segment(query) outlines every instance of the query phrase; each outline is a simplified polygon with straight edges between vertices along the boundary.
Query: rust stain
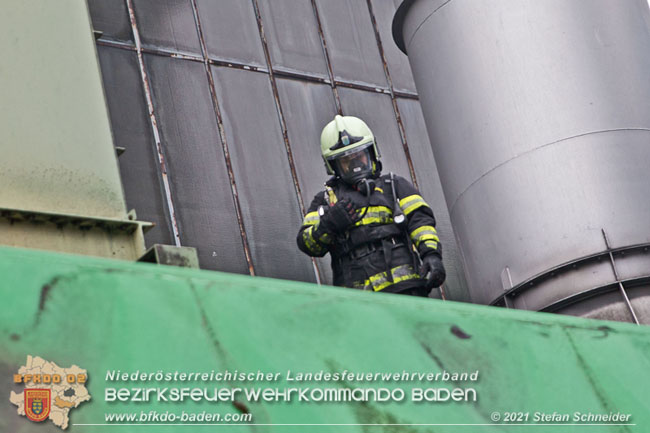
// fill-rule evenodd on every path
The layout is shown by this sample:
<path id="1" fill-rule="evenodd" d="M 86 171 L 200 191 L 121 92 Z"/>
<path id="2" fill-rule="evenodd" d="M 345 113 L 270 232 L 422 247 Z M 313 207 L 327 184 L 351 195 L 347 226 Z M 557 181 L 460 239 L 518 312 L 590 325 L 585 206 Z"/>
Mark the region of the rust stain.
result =
<path id="1" fill-rule="evenodd" d="M 148 108 L 150 121 L 156 146 L 156 150 L 161 171 L 163 187 L 167 204 L 168 212 L 173 232 L 174 242 L 176 246 L 181 246 L 181 242 L 175 208 L 171 192 L 170 184 L 165 163 L 165 159 L 158 126 L 154 108 L 152 94 L 149 80 L 144 63 L 139 32 L 136 20 L 133 0 L 126 0 L 132 31 L 134 37 L 135 45 L 141 78 Z"/>
<path id="2" fill-rule="evenodd" d="M 192 0 L 191 3 L 196 23 L 199 40 L 210 91 L 212 101 L 223 151 L 232 193 L 236 215 L 245 256 L 247 263 L 250 275 L 255 277 L 255 271 L 250 247 L 243 219 L 242 211 L 232 163 L 221 111 L 212 74 L 210 68 L 210 62 L 198 11 L 196 0 Z"/>
<path id="3" fill-rule="evenodd" d="M 258 66 L 235 62 L 231 60 L 222 60 L 210 58 L 206 58 L 210 65 L 229 67 L 230 68 L 250 71 L 254 72 L 269 73 L 265 69 Z"/>
<path id="4" fill-rule="evenodd" d="M 259 6 L 258 0 L 252 0 L 258 26 L 259 33 L 265 58 L 269 72 L 269 78 L 276 108 L 277 111 L 290 170 L 295 192 L 302 217 L 306 213 L 300 184 L 298 177 L 292 150 L 288 134 L 287 126 L 280 99 L 269 50 Z M 321 273 L 315 258 L 311 258 L 315 276 L 318 284 L 321 284 Z"/>
<path id="5" fill-rule="evenodd" d="M 274 75 L 287 78 L 290 78 L 307 81 L 314 82 L 322 84 L 331 84 L 330 80 L 317 75 L 313 75 L 306 73 L 274 69 L 273 71 Z"/>
<path id="6" fill-rule="evenodd" d="M 442 371 L 446 370 L 446 369 L 440 358 L 437 355 L 436 356 L 428 345 L 421 341 L 418 341 L 420 345 L 427 354 Z"/>
<path id="7" fill-rule="evenodd" d="M 221 362 L 224 369 L 230 370 L 231 364 L 229 354 L 221 343 L 214 328 L 210 322 L 203 303 L 198 294 L 196 288 L 192 282 L 189 282 L 189 287 L 194 299 L 201 318 L 201 325 L 208 337 L 217 356 L 217 360 Z M 233 406 L 243 413 L 250 413 L 249 408 L 243 403 L 239 401 L 232 401 Z M 235 384 L 232 380 L 228 380 L 227 383 L 230 388 L 235 388 Z"/>
<path id="8" fill-rule="evenodd" d="M 340 99 L 337 88 L 336 80 L 335 80 L 327 43 L 324 34 L 321 20 L 317 5 L 315 0 L 311 0 L 311 2 L 317 24 L 317 26 L 323 52 L 332 90 L 334 96 L 335 102 L 336 107 L 338 114 L 342 115 L 343 113 Z"/>
<path id="9" fill-rule="evenodd" d="M 384 94 L 390 94 L 390 89 L 379 87 L 368 83 L 364 84 L 357 82 L 341 79 L 336 80 L 332 82 L 333 74 L 328 74 L 328 78 L 324 78 L 323 76 L 302 71 L 294 71 L 273 69 L 273 74 L 277 76 L 323 84 L 327 84 L 333 87 L 337 104 L 339 106 L 337 86 L 350 88 Z M 213 57 L 208 57 L 207 61 L 211 65 L 219 66 L 268 74 L 268 70 L 259 66 Z M 142 53 L 204 63 L 205 59 L 201 57 L 194 56 L 183 53 L 152 47 L 141 47 Z M 105 46 L 137 52 L 136 47 L 128 43 L 118 42 L 107 40 L 98 40 L 97 45 Z M 393 91 L 396 97 L 415 100 L 419 100 L 419 95 L 407 92 Z"/>
<path id="10" fill-rule="evenodd" d="M 367 0 L 367 4 L 377 44 L 386 78 L 389 85 L 389 89 L 394 112 L 400 135 L 411 178 L 415 187 L 418 188 L 418 183 L 410 151 L 407 140 L 404 126 L 402 120 L 401 115 L 394 92 L 394 88 L 388 65 L 375 16 L 372 4 L 372 0 Z"/>
<path id="11" fill-rule="evenodd" d="M 390 90 L 387 88 L 374 85 L 373 84 L 354 81 L 336 80 L 335 82 L 336 86 L 340 87 L 344 87 L 353 89 L 366 91 L 383 94 L 390 95 Z"/>
<path id="12" fill-rule="evenodd" d="M 248 407 L 242 402 L 238 401 L 233 401 L 233 406 L 241 413 L 246 413 L 246 414 L 250 413 L 250 411 Z"/>
<path id="13" fill-rule="evenodd" d="M 62 277 L 60 276 L 56 276 L 42 286 L 40 292 L 38 308 L 35 321 L 34 326 L 38 326 L 43 312 L 45 311 L 46 304 L 49 299 L 52 288 L 56 286 Z"/>
<path id="14" fill-rule="evenodd" d="M 408 99 L 417 100 L 419 100 L 419 95 L 415 93 L 405 92 L 394 90 L 393 91 L 394 95 L 397 97 Z"/>
<path id="15" fill-rule="evenodd" d="M 598 374 L 593 371 L 584 358 L 577 347 L 571 335 L 565 326 L 563 330 L 576 356 L 580 369 L 584 374 L 586 378 L 606 412 L 612 412 L 616 410 L 616 408 L 612 407 L 606 396 L 608 394 L 603 391 L 597 382 Z M 630 432 L 627 426 L 623 426 L 624 431 Z"/>
<path id="16" fill-rule="evenodd" d="M 470 339 L 471 337 L 472 336 L 466 333 L 456 325 L 453 325 L 450 329 L 451 333 L 457 337 L 461 339 Z"/>

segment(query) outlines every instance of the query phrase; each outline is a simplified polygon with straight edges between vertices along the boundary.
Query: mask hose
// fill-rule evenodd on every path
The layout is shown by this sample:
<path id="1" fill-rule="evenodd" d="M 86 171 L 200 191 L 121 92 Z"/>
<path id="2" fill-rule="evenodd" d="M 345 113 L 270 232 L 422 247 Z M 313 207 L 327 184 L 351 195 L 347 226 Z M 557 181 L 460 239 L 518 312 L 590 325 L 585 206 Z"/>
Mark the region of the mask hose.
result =
<path id="1" fill-rule="evenodd" d="M 360 220 L 366 215 L 370 202 L 370 196 L 375 189 L 376 184 L 374 180 L 363 179 L 358 181 L 355 187 L 358 191 L 366 196 L 366 205 L 363 212 L 360 216 Z"/>

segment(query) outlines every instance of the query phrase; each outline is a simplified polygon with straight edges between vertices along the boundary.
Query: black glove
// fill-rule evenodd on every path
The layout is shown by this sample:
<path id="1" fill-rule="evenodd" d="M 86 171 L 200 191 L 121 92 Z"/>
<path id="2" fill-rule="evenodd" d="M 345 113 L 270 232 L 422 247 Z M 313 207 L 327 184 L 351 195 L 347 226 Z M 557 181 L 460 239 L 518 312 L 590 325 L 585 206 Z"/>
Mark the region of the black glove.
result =
<path id="1" fill-rule="evenodd" d="M 320 218 L 319 228 L 318 229 L 331 234 L 336 234 L 344 232 L 347 228 L 359 220 L 359 215 L 356 211 L 355 207 L 349 199 L 342 199 L 333 206 L 328 208 Z"/>
<path id="2" fill-rule="evenodd" d="M 445 269 L 442 263 L 440 256 L 436 254 L 429 254 L 422 258 L 422 266 L 420 274 L 422 277 L 426 279 L 426 288 L 430 289 L 434 287 L 440 287 L 443 283 L 445 281 L 446 275 Z"/>

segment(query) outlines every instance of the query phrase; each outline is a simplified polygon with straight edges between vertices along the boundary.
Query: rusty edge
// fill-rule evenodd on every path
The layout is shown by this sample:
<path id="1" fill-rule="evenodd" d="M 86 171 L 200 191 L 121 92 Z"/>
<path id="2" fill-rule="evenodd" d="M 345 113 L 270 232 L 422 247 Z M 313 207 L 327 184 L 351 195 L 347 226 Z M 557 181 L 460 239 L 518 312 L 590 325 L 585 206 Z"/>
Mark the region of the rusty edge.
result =
<path id="1" fill-rule="evenodd" d="M 301 71 L 294 71 L 274 68 L 273 72 L 275 76 L 312 82 L 323 84 L 332 85 L 331 79 Z M 177 52 L 162 48 L 148 47 L 141 47 L 141 52 L 145 54 L 149 54 L 203 63 L 206 61 L 200 56 Z M 232 60 L 209 57 L 208 61 L 210 65 L 227 67 L 268 74 L 268 70 L 259 66 L 233 61 Z M 368 83 L 364 83 L 342 80 L 335 80 L 334 87 L 344 87 L 371 92 L 387 94 L 391 94 L 390 89 L 373 85 Z M 97 45 L 104 46 L 132 51 L 137 51 L 133 44 L 107 39 L 101 39 L 97 41 Z M 419 96 L 416 93 L 404 92 L 393 90 L 395 97 L 415 100 L 419 100 Z"/>
<path id="2" fill-rule="evenodd" d="M 372 0 L 366 0 L 370 17 L 375 35 L 377 44 L 383 67 L 388 84 L 395 117 L 397 122 L 404 151 L 412 180 L 415 187 L 419 189 L 416 175 L 407 140 L 405 130 L 395 95 L 393 84 L 383 46 L 372 3 Z"/>
<path id="3" fill-rule="evenodd" d="M 255 14 L 264 54 L 267 63 L 269 74 L 269 78 L 275 103 L 279 121 L 281 128 L 288 161 L 293 182 L 302 218 L 306 213 L 299 181 L 287 129 L 286 122 L 281 104 L 273 67 L 267 42 L 260 10 L 258 0 L 251 0 Z M 315 277 L 317 284 L 321 284 L 321 273 L 315 258 L 311 257 Z"/>
<path id="4" fill-rule="evenodd" d="M 191 0 L 191 2 L 201 49 L 202 56 L 200 60 L 204 65 L 208 81 L 210 93 L 216 117 L 221 142 L 228 173 L 234 204 L 237 220 L 239 226 L 244 252 L 250 275 L 255 277 L 255 271 L 251 252 L 246 230 L 244 224 L 242 211 L 228 144 L 221 111 L 211 70 L 211 66 L 198 11 L 196 0 Z"/>
<path id="5" fill-rule="evenodd" d="M 157 121 L 154 109 L 152 95 L 149 81 L 143 59 L 140 37 L 135 15 L 133 0 L 125 0 L 128 11 L 130 22 L 135 43 L 135 49 L 137 56 L 142 82 L 148 108 L 150 120 L 156 146 L 156 151 L 161 171 L 163 186 L 166 198 L 168 211 L 173 233 L 175 246 L 181 246 L 181 242 L 176 215 L 175 208 L 172 197 L 170 185 Z"/>
<path id="6" fill-rule="evenodd" d="M 336 107 L 338 114 L 342 115 L 343 113 L 340 98 L 338 93 L 336 80 L 335 80 L 328 49 L 323 30 L 319 12 L 317 7 L 316 0 L 311 0 L 312 7 L 315 17 L 322 48 L 328 73 L 330 79 L 330 83 L 334 97 Z"/>

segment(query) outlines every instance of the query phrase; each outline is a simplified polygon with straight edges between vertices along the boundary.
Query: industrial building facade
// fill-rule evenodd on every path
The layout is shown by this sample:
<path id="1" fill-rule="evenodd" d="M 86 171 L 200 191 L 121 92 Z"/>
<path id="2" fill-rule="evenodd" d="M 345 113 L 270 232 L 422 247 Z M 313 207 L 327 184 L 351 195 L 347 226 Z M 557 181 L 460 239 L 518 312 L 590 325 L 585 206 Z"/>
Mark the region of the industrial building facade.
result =
<path id="1" fill-rule="evenodd" d="M 156 226 L 146 235 L 147 245 L 158 243 L 197 247 L 201 268 L 302 281 L 332 283 L 329 259 L 312 260 L 298 251 L 294 240 L 306 208 L 327 177 L 320 155 L 319 138 L 322 127 L 337 113 L 362 117 L 377 136 L 385 172 L 392 171 L 413 180 L 435 212 L 448 278 L 445 287 L 449 299 L 468 300 L 463 270 L 408 61 L 392 40 L 391 21 L 400 1 L 374 0 L 225 0 L 89 0 L 94 30 L 102 32 L 97 44 L 115 144 L 126 149 L 119 159 L 128 208 L 134 208 L 140 220 L 155 222 Z"/>

